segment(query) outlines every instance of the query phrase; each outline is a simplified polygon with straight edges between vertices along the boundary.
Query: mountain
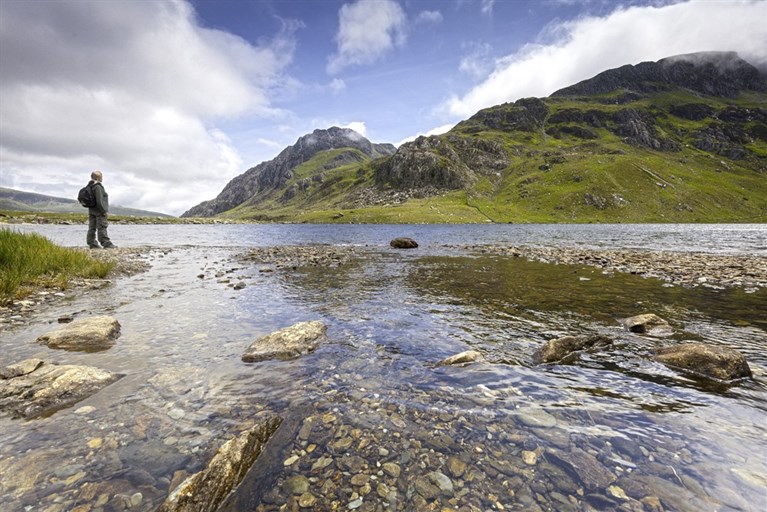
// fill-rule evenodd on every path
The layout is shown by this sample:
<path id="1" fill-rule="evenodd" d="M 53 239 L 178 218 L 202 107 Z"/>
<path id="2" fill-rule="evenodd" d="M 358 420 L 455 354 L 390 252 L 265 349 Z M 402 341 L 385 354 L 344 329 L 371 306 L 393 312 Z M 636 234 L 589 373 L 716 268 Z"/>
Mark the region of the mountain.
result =
<path id="1" fill-rule="evenodd" d="M 733 52 L 708 52 L 678 56 L 609 70 L 543 98 L 527 98 L 481 110 L 443 135 L 420 138 L 402 145 L 394 152 L 364 153 L 333 146 L 314 148 L 298 143 L 232 181 L 209 208 L 207 202 L 186 213 L 259 220 L 305 222 L 767 222 L 767 77 Z M 336 152 L 360 154 L 357 162 L 347 157 L 336 160 Z"/>
<path id="2" fill-rule="evenodd" d="M 87 209 L 81 206 L 76 200 L 26 192 L 0 187 L 0 210 L 13 211 L 43 212 L 58 213 L 87 213 Z M 110 206 L 110 214 L 143 217 L 172 217 L 169 215 L 155 212 L 117 206 Z"/>
<path id="3" fill-rule="evenodd" d="M 267 198 L 276 195 L 289 199 L 297 194 L 299 190 L 306 190 L 312 182 L 321 183 L 324 179 L 323 171 L 366 162 L 379 157 L 393 154 L 397 150 L 392 144 L 374 144 L 354 130 L 334 127 L 325 130 L 317 129 L 313 133 L 300 137 L 294 145 L 288 147 L 272 160 L 259 164 L 233 179 L 215 199 L 201 203 L 184 213 L 181 217 L 209 217 L 242 205 L 255 205 Z"/>

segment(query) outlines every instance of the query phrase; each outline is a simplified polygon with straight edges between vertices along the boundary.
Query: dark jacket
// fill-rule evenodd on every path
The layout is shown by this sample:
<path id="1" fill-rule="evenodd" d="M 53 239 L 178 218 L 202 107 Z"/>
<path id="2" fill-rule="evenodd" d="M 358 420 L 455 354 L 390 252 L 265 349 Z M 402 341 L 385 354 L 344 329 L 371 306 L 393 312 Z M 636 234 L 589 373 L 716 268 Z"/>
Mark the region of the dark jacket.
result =
<path id="1" fill-rule="evenodd" d="M 109 211 L 108 195 L 101 183 L 93 180 L 89 182 L 96 200 L 96 206 L 89 209 L 89 215 L 103 215 Z"/>

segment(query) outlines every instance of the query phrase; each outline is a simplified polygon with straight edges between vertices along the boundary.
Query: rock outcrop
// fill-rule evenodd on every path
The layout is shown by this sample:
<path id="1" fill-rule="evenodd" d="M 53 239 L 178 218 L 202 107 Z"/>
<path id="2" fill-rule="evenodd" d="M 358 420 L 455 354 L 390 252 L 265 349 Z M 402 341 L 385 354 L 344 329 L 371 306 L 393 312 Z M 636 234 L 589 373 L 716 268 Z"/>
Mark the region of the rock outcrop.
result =
<path id="1" fill-rule="evenodd" d="M 121 326 L 117 320 L 109 316 L 95 316 L 74 321 L 38 337 L 37 341 L 51 348 L 79 351 L 98 351 L 110 348 L 120 335 Z"/>
<path id="2" fill-rule="evenodd" d="M 400 190 L 419 190 L 434 191 L 461 189 L 474 183 L 479 175 L 496 173 L 506 168 L 509 162 L 509 157 L 502 144 L 489 140 L 468 138 L 455 135 L 419 137 L 415 141 L 403 144 L 391 158 L 376 162 L 374 180 L 379 187 L 389 187 Z"/>
<path id="3" fill-rule="evenodd" d="M 120 378 L 120 376 L 104 370 L 87 366 L 50 364 L 38 359 L 29 359 L 0 369 L 0 413 L 8 414 L 16 418 L 33 418 L 41 415 L 50 414 L 58 410 L 72 405 L 92 395 Z"/>
<path id="4" fill-rule="evenodd" d="M 320 321 L 312 321 L 308 322 L 301 322 L 289 327 L 259 338 L 250 345 L 242 356 L 242 362 L 255 362 L 273 359 L 290 360 L 312 352 L 318 347 L 321 341 L 325 336 L 327 328 L 325 324 Z"/>
<path id="5" fill-rule="evenodd" d="M 748 378 L 753 375 L 744 356 L 740 353 L 734 350 L 703 343 L 689 342 L 659 349 L 656 353 L 654 359 L 672 368 L 704 377 L 726 382 L 738 379 Z"/>
<path id="6" fill-rule="evenodd" d="M 266 444 L 283 421 L 277 416 L 262 420 L 258 424 L 223 444 L 205 469 L 189 477 L 180 484 L 157 510 L 159 512 L 214 512 L 233 489 L 237 487 L 263 450 Z"/>

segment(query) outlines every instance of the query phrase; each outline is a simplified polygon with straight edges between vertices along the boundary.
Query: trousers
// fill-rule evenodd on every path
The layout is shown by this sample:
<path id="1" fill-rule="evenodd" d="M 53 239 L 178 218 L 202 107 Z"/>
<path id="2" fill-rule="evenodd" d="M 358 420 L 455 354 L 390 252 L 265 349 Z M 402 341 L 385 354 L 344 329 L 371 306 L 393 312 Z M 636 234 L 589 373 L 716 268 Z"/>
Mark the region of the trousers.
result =
<path id="1" fill-rule="evenodd" d="M 89 214 L 89 223 L 86 241 L 89 247 L 98 247 L 100 242 L 101 247 L 109 247 L 113 245 L 107 233 L 108 223 L 107 217 L 104 215 L 99 215 Z M 97 237 L 99 243 L 97 243 Z"/>

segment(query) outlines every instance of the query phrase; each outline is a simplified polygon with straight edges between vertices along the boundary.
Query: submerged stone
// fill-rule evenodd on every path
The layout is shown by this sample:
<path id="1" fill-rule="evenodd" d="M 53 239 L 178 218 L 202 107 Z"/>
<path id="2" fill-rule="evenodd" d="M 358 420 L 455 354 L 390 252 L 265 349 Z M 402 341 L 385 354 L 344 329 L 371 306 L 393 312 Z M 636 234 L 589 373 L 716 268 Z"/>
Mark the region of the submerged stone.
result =
<path id="1" fill-rule="evenodd" d="M 242 362 L 255 362 L 273 359 L 288 360 L 313 352 L 319 345 L 321 340 L 325 335 L 327 328 L 325 324 L 319 321 L 312 321 L 308 322 L 302 322 L 259 338 L 250 345 L 242 356 Z"/>
<path id="2" fill-rule="evenodd" d="M 740 352 L 730 349 L 702 343 L 680 343 L 682 344 L 662 348 L 657 351 L 654 359 L 672 368 L 690 372 L 702 376 L 722 381 L 729 381 L 753 376 L 745 358 Z"/>
<path id="3" fill-rule="evenodd" d="M 484 359 L 481 353 L 477 351 L 472 350 L 459 353 L 444 359 L 437 364 L 437 366 L 457 365 L 479 361 L 481 361 Z"/>
<path id="4" fill-rule="evenodd" d="M 205 469 L 191 476 L 181 483 L 157 510 L 159 512 L 214 512 L 233 489 L 238 486 L 260 454 L 267 442 L 283 421 L 277 417 L 270 417 L 223 444 Z"/>
<path id="5" fill-rule="evenodd" d="M 4 376 L 0 387 L 0 413 L 8 413 L 14 417 L 31 418 L 52 412 L 72 405 L 86 398 L 119 379 L 118 375 L 94 367 L 71 365 L 61 365 L 46 363 L 38 359 L 31 359 L 6 367 L 0 373 Z"/>
<path id="6" fill-rule="evenodd" d="M 564 360 L 569 356 L 580 351 L 593 348 L 603 348 L 612 344 L 612 340 L 606 336 L 598 335 L 591 335 L 589 336 L 567 336 L 547 341 L 533 356 L 534 361 L 539 364 L 544 363 L 560 362 Z"/>

